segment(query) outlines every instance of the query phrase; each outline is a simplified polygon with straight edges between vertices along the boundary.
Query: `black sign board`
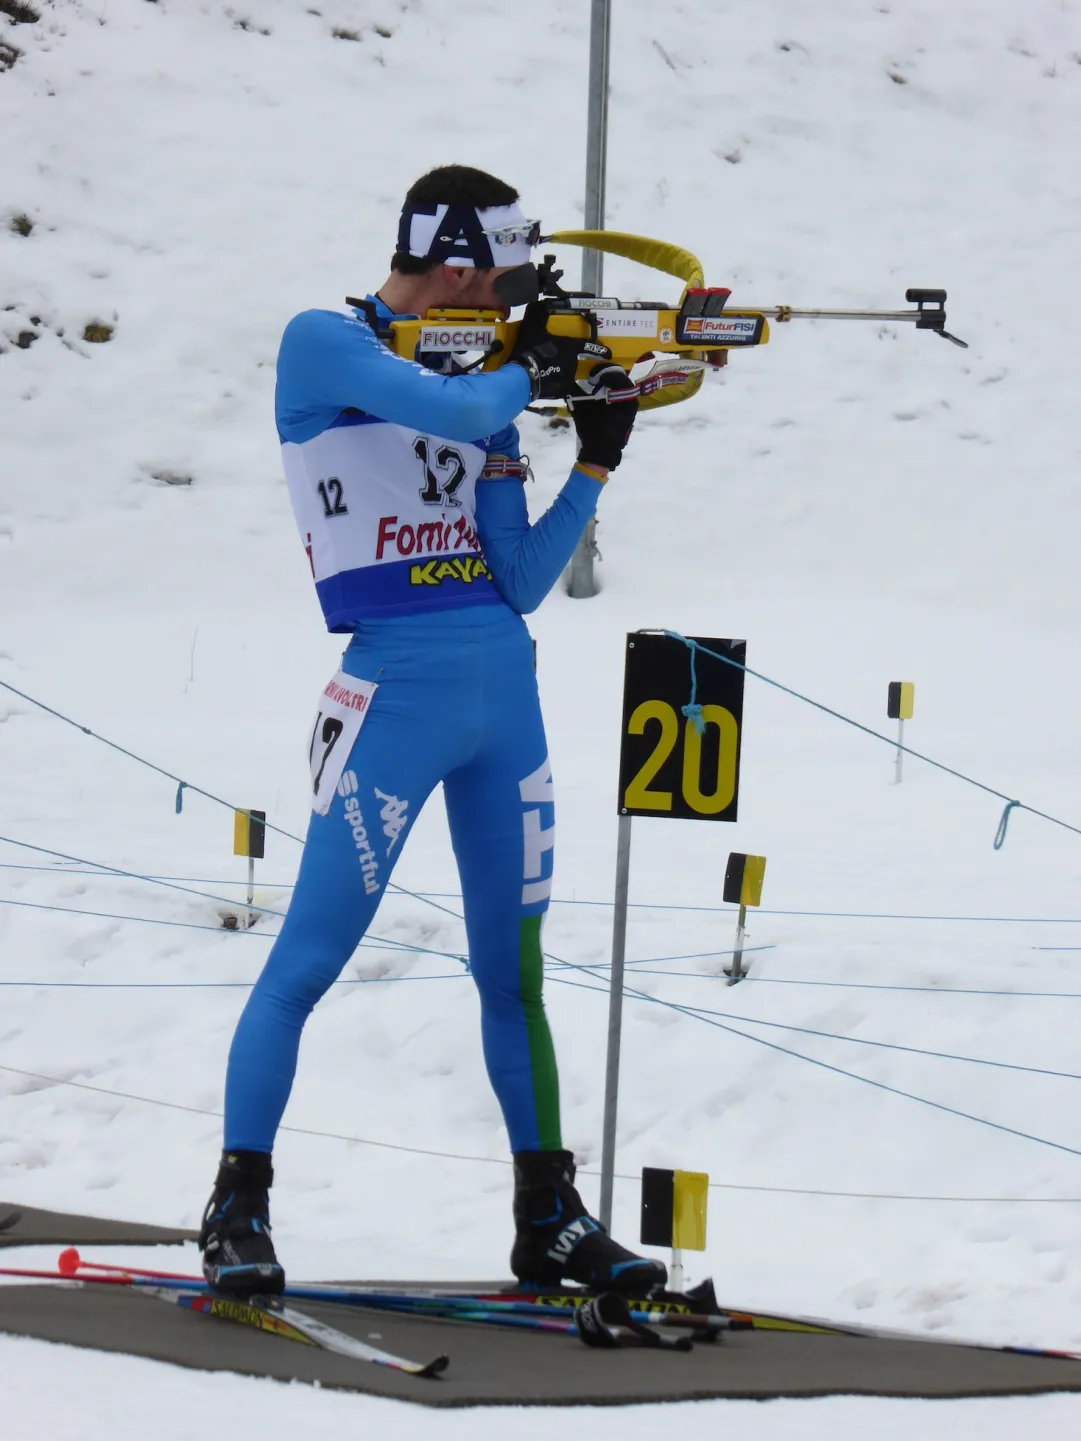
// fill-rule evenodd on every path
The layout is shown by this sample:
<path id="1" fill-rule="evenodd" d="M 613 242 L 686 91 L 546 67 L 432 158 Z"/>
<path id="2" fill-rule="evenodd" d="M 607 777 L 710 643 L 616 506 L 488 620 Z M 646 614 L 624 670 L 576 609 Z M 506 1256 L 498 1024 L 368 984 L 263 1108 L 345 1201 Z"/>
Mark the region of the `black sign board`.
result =
<path id="1" fill-rule="evenodd" d="M 692 698 L 692 651 L 683 641 L 661 633 L 640 631 L 627 636 L 620 756 L 619 810 L 622 815 L 735 822 L 737 814 L 744 678 L 746 641 L 694 637 L 699 645 L 735 661 L 735 666 L 698 650 L 693 653 L 696 703 L 700 707 L 701 731 L 683 711 Z"/>

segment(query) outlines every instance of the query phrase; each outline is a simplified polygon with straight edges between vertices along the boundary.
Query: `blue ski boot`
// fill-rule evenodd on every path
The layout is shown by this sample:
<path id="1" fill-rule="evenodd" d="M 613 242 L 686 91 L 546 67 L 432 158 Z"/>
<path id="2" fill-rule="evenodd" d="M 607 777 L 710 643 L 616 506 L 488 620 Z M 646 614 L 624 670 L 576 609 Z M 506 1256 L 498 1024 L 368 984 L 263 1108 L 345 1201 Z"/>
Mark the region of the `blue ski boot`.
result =
<path id="1" fill-rule="evenodd" d="M 573 1184 L 575 1175 L 574 1157 L 569 1151 L 517 1152 L 514 1156 L 514 1215 L 516 1234 L 510 1261 L 512 1272 L 522 1283 L 544 1289 L 569 1280 L 599 1291 L 615 1291 L 643 1296 L 666 1283 L 667 1271 L 661 1262 L 635 1255 L 611 1239 L 601 1224 L 590 1216 Z"/>
<path id="2" fill-rule="evenodd" d="M 222 1153 L 215 1187 L 205 1211 L 198 1244 L 203 1253 L 203 1273 L 210 1287 L 218 1293 L 239 1297 L 279 1294 L 285 1287 L 285 1274 L 276 1257 L 270 1234 L 268 1189 L 274 1180 L 270 1154 L 248 1151 Z"/>

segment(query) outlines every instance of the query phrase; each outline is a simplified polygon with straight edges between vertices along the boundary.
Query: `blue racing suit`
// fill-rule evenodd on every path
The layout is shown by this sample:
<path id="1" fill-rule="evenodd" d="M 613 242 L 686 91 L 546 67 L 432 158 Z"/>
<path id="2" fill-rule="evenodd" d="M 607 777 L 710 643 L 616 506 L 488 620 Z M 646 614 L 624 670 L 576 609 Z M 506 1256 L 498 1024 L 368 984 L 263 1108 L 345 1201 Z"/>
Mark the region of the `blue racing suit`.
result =
<path id="1" fill-rule="evenodd" d="M 471 971 L 480 993 L 483 1055 L 515 1151 L 561 1148 L 556 1062 L 543 1004 L 540 929 L 551 889 L 554 834 L 553 789 L 525 614 L 536 608 L 557 580 L 596 504 L 603 483 L 576 467 L 546 514 L 530 526 L 521 474 L 492 457 L 519 458 L 514 418 L 529 401 L 529 376 L 516 364 L 486 374 L 441 375 L 395 356 L 363 315 L 310 310 L 292 319 L 284 334 L 278 360 L 276 413 L 290 495 L 329 629 L 350 634 L 341 672 L 378 686 L 325 814 L 313 813 L 289 911 L 238 1024 L 230 1052 L 226 1087 L 225 1148 L 270 1152 L 292 1086 L 302 1028 L 313 1007 L 339 975 L 369 926 L 416 815 L 441 781 L 461 883 Z M 394 317 L 377 301 L 378 326 Z"/>

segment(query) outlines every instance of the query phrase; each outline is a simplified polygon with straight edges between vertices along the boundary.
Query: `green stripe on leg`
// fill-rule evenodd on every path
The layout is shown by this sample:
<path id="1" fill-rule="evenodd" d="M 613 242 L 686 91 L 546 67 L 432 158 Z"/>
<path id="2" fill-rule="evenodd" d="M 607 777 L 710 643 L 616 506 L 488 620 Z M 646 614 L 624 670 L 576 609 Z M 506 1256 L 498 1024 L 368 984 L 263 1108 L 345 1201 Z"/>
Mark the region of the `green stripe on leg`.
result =
<path id="1" fill-rule="evenodd" d="M 524 1011 L 529 1049 L 538 1134 L 538 1150 L 562 1150 L 558 1076 L 554 1048 L 542 997 L 543 961 L 540 939 L 542 916 L 534 916 L 521 919 L 519 940 L 520 990 Z"/>

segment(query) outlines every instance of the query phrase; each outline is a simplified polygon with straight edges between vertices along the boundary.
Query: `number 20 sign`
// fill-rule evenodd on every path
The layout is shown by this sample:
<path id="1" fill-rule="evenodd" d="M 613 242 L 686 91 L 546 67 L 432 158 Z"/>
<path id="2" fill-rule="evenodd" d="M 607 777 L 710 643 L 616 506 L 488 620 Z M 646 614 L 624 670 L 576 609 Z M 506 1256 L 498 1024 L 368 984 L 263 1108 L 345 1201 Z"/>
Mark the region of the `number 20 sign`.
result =
<path id="1" fill-rule="evenodd" d="M 744 676 L 746 641 L 694 637 L 700 645 L 738 662 L 734 666 L 698 650 L 694 654 L 697 705 L 701 706 L 702 731 L 681 710 L 691 700 L 691 651 L 682 641 L 660 633 L 640 631 L 627 636 L 620 757 L 619 808 L 621 815 L 713 820 L 735 822 L 737 815 Z"/>

